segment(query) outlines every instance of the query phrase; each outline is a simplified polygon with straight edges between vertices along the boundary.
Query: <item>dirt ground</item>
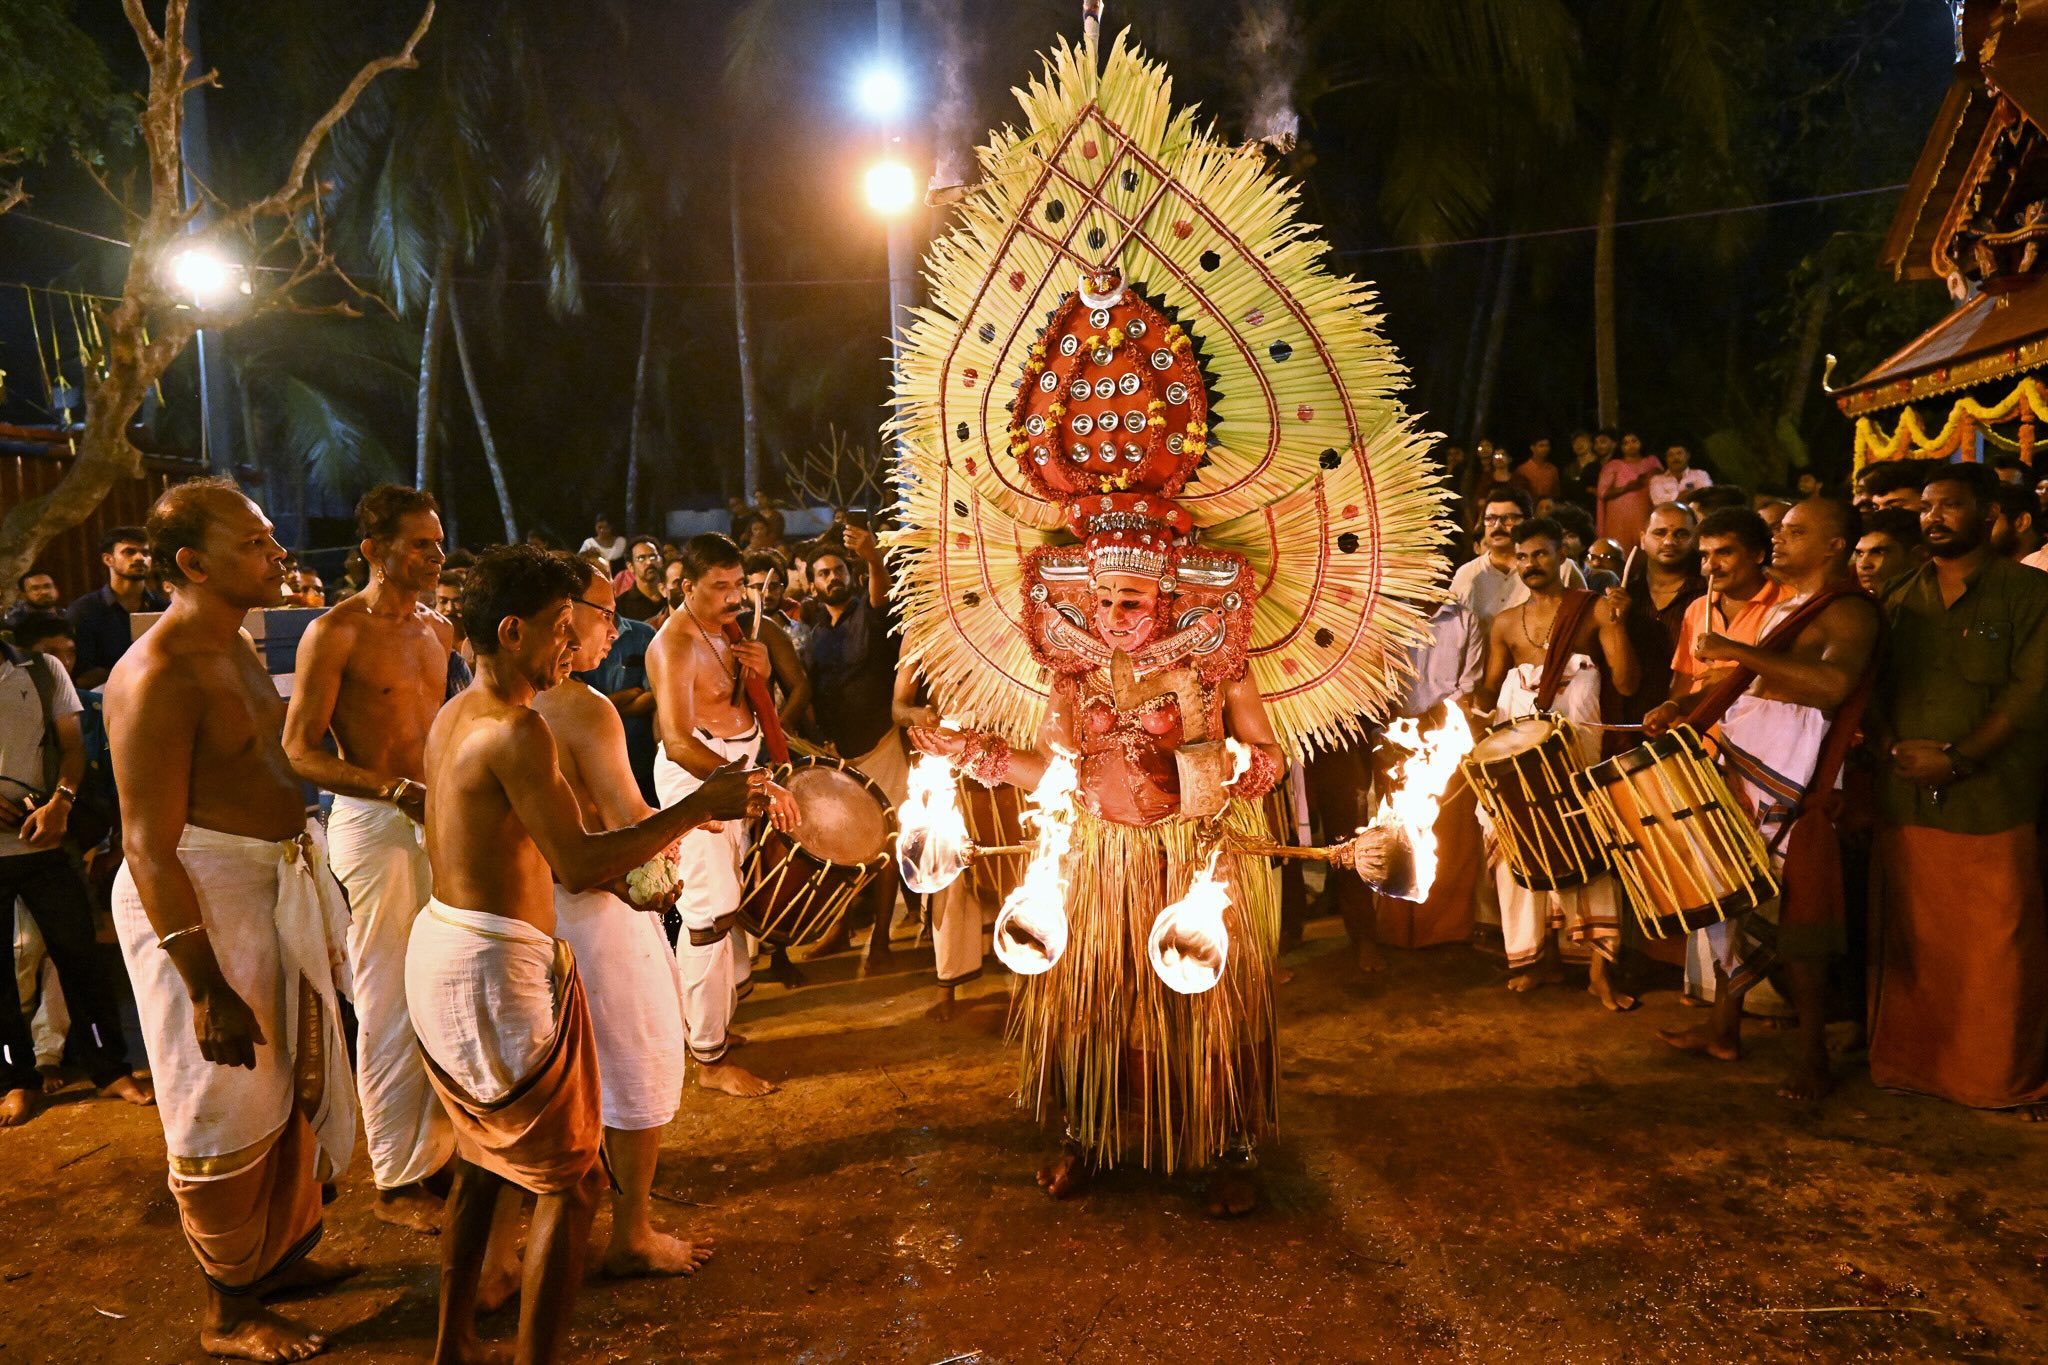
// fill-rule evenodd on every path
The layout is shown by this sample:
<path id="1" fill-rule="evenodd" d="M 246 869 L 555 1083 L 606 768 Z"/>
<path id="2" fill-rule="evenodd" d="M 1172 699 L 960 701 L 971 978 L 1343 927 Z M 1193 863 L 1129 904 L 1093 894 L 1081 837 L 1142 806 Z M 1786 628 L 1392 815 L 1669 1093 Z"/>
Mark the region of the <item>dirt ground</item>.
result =
<path id="1" fill-rule="evenodd" d="M 1510 996 L 1497 965 L 1464 947 L 1393 955 L 1389 971 L 1366 979 L 1325 922 L 1288 961 L 1296 976 L 1283 990 L 1283 1131 L 1265 1150 L 1268 1203 L 1246 1222 L 1217 1225 L 1200 1216 L 1192 1183 L 1115 1175 L 1078 1203 L 1053 1204 L 1031 1179 L 1050 1144 L 1011 1103 L 1012 1061 L 1000 1038 L 1007 981 L 994 976 L 967 989 L 972 1009 L 948 1026 L 926 1021 L 930 954 L 903 955 L 901 974 L 858 981 L 847 958 L 814 965 L 808 989 L 765 986 L 740 1010 L 748 1064 L 784 1084 L 776 1096 L 748 1102 L 691 1090 L 667 1136 L 657 1189 L 670 1226 L 716 1234 L 718 1256 L 692 1280 L 590 1284 L 577 1307 L 574 1358 L 593 1361 L 1012 1362 L 1289 1361 L 2033 1361 L 2048 1356 L 2048 1128 L 1874 1090 L 1857 1070 L 1824 1107 L 1791 1106 L 1774 1096 L 1790 1035 L 1754 1033 L 1750 1059 L 1732 1067 L 1679 1056 L 1654 1040 L 1655 1027 L 1697 1018 L 1664 989 L 1630 1017 L 1606 1016 L 1581 989 Z M 165 1188 L 161 1132 L 152 1113 L 83 1098 L 80 1086 L 22 1131 L 0 1133 L 6 1188 L 0 1262 L 11 1310 L 0 1321 L 0 1361 L 196 1362 L 199 1282 Z M 431 1344 L 436 1243 L 373 1221 L 361 1153 L 328 1220 L 324 1255 L 360 1259 L 367 1271 L 342 1289 L 287 1310 L 338 1336 L 327 1359 L 361 1364 L 423 1360 Z M 501 1338 L 514 1328 L 507 1312 L 485 1322 Z"/>

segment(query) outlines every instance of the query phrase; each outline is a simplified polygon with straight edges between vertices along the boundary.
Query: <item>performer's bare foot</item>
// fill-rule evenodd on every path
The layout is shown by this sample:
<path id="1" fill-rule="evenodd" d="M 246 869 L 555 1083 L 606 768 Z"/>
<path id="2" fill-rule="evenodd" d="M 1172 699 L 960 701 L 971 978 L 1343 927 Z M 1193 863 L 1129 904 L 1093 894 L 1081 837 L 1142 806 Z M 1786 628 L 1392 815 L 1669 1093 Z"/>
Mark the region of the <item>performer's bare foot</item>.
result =
<path id="1" fill-rule="evenodd" d="M 362 1272 L 363 1266 L 351 1261 L 329 1261 L 305 1256 L 277 1274 L 262 1290 L 264 1296 L 287 1296 L 327 1287 L 354 1277 Z"/>
<path id="2" fill-rule="evenodd" d="M 156 1099 L 152 1083 L 127 1074 L 98 1089 L 98 1096 L 105 1098 L 117 1098 L 134 1105 L 147 1107 L 155 1105 Z"/>
<path id="3" fill-rule="evenodd" d="M 1037 1183 L 1054 1199 L 1062 1200 L 1074 1197 L 1086 1191 L 1093 1175 L 1082 1152 L 1064 1147 L 1058 1157 L 1037 1172 Z"/>
<path id="4" fill-rule="evenodd" d="M 425 1234 L 436 1235 L 441 1229 L 443 1202 L 420 1184 L 416 1183 L 388 1190 L 379 1189 L 373 1208 L 374 1216 L 384 1222 Z"/>
<path id="5" fill-rule="evenodd" d="M 749 1039 L 747 1035 L 735 1032 L 729 1032 L 727 1036 L 727 1047 L 728 1051 L 747 1045 Z"/>
<path id="6" fill-rule="evenodd" d="M 767 977 L 789 989 L 795 989 L 809 984 L 807 976 L 798 968 L 790 957 L 787 948 L 779 946 L 772 950 Z"/>
<path id="7" fill-rule="evenodd" d="M 1659 1030 L 1657 1036 L 1668 1045 L 1681 1051 L 1699 1053 L 1717 1060 L 1732 1062 L 1740 1060 L 1741 1050 L 1739 1039 L 1730 1039 L 1723 1036 L 1720 1031 L 1709 1025 L 1690 1028 Z"/>
<path id="8" fill-rule="evenodd" d="M 323 1334 L 303 1328 L 254 1303 L 238 1304 L 230 1313 L 217 1297 L 210 1321 L 203 1325 L 199 1336 L 202 1349 L 212 1355 L 263 1362 L 287 1362 L 307 1359 L 322 1352 L 328 1343 Z"/>
<path id="9" fill-rule="evenodd" d="M 463 1340 L 438 1343 L 433 1365 L 514 1365 L 517 1350 L 513 1343 L 485 1343 L 477 1340 L 472 1332 Z"/>
<path id="10" fill-rule="evenodd" d="M 1695 1009 L 1712 1009 L 1712 1002 L 1688 994 L 1682 993 L 1678 1002 L 1684 1007 Z"/>
<path id="11" fill-rule="evenodd" d="M 1640 1004 L 1637 998 L 1618 989 L 1611 980 L 1611 968 L 1606 959 L 1596 954 L 1592 961 L 1589 979 L 1589 993 L 1599 1000 L 1606 1009 L 1613 1012 L 1630 1012 Z"/>
<path id="12" fill-rule="evenodd" d="M 510 1267 L 486 1266 L 479 1279 L 476 1300 L 477 1312 L 481 1314 L 495 1313 L 510 1303 L 520 1294 L 522 1263 L 516 1260 Z"/>
<path id="13" fill-rule="evenodd" d="M 934 1002 L 925 1012 L 926 1017 L 936 1022 L 943 1023 L 950 1022 L 959 1011 L 955 988 L 949 985 L 941 985 L 938 989 L 938 994 Z"/>
<path id="14" fill-rule="evenodd" d="M 26 1088 L 10 1090 L 0 1097 L 0 1128 L 18 1126 L 24 1123 L 34 1115 L 38 1094 Z"/>
<path id="15" fill-rule="evenodd" d="M 1294 970 L 1290 967 L 1276 965 L 1273 969 L 1273 986 L 1278 987 L 1288 985 L 1295 977 Z"/>
<path id="16" fill-rule="evenodd" d="M 38 1067 L 41 1080 L 41 1094 L 46 1097 L 58 1094 L 66 1087 L 67 1081 L 60 1067 Z"/>
<path id="17" fill-rule="evenodd" d="M 2032 1123 L 2048 1123 L 2048 1104 L 2032 1104 L 2020 1106 L 2013 1111 L 2023 1122 Z"/>
<path id="18" fill-rule="evenodd" d="M 1818 1062 L 1810 1058 L 1791 1071 L 1777 1092 L 1780 1097 L 1789 1100 L 1810 1102 L 1820 1100 L 1831 1092 L 1833 1085 L 1831 1070 L 1824 1055 Z"/>
<path id="19" fill-rule="evenodd" d="M 774 1092 L 776 1085 L 731 1062 L 706 1064 L 699 1062 L 697 1068 L 697 1083 L 704 1088 L 744 1098 L 762 1097 Z"/>
<path id="20" fill-rule="evenodd" d="M 1372 974 L 1385 970 L 1387 963 L 1376 942 L 1368 939 L 1362 939 L 1355 945 L 1355 961 L 1357 968 L 1361 973 Z"/>
<path id="21" fill-rule="evenodd" d="M 842 921 L 840 926 L 807 951 L 805 961 L 813 961 L 847 951 L 852 947 L 851 929 Z"/>
<path id="22" fill-rule="evenodd" d="M 650 1229 L 645 1238 L 626 1248 L 608 1249 L 601 1265 L 602 1274 L 611 1278 L 628 1278 L 666 1276 L 688 1276 L 708 1261 L 714 1253 L 713 1238 L 700 1236 L 685 1240 Z"/>
<path id="23" fill-rule="evenodd" d="M 1211 1218 L 1228 1219 L 1242 1217 L 1252 1212 L 1258 1203 L 1260 1188 L 1255 1172 L 1247 1169 L 1226 1169 L 1215 1172 L 1205 1189 L 1205 1211 Z"/>
<path id="24" fill-rule="evenodd" d="M 1563 972 L 1561 966 L 1553 960 L 1511 973 L 1506 986 L 1512 992 L 1525 993 L 1543 986 L 1563 984 Z"/>

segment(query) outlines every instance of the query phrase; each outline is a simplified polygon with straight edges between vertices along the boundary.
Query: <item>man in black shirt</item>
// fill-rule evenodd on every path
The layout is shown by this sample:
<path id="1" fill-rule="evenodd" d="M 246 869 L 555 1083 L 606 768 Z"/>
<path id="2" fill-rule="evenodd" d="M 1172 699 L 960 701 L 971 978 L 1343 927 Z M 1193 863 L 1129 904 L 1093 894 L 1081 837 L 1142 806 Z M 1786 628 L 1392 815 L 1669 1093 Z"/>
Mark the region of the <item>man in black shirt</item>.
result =
<path id="1" fill-rule="evenodd" d="M 76 631 L 79 668 L 74 681 L 82 691 L 100 686 L 133 641 L 130 618 L 136 612 L 160 612 L 167 608 L 169 600 L 148 590 L 150 562 L 145 533 L 141 528 L 130 526 L 111 529 L 100 542 L 100 556 L 108 572 L 108 584 L 72 602 L 68 613 Z"/>
<path id="2" fill-rule="evenodd" d="M 670 607 L 663 581 L 663 566 L 659 542 L 647 537 L 639 537 L 630 541 L 627 552 L 627 568 L 633 579 L 631 586 L 619 594 L 616 605 L 618 617 L 658 625 L 657 618 L 663 617 Z"/>
<path id="3" fill-rule="evenodd" d="M 882 787 L 892 804 L 901 804 L 907 792 L 908 763 L 901 733 L 892 720 L 892 702 L 899 648 L 889 629 L 889 570 L 872 529 L 851 524 L 846 531 L 846 551 L 822 544 L 809 566 L 815 614 L 802 647 L 802 659 L 811 682 L 811 705 L 816 733 L 829 745 Z M 871 920 L 876 927 L 868 943 L 867 968 L 873 971 L 889 963 L 889 931 L 899 881 L 892 863 L 871 886 L 849 919 Z M 856 924 L 846 921 L 820 951 L 844 949 Z M 867 575 L 866 592 L 859 591 L 852 560 L 864 565 Z"/>

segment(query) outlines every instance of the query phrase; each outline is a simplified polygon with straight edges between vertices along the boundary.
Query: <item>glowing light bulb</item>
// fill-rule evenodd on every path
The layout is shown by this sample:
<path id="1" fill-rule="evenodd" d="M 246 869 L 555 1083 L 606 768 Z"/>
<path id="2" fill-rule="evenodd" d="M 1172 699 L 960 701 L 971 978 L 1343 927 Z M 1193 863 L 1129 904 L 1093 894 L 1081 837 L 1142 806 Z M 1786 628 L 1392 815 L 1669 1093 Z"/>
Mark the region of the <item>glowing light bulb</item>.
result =
<path id="1" fill-rule="evenodd" d="M 917 199 L 916 176 L 906 164 L 895 160 L 884 160 L 871 165 L 864 175 L 863 184 L 865 198 L 870 209 L 884 217 L 896 217 L 907 211 Z"/>

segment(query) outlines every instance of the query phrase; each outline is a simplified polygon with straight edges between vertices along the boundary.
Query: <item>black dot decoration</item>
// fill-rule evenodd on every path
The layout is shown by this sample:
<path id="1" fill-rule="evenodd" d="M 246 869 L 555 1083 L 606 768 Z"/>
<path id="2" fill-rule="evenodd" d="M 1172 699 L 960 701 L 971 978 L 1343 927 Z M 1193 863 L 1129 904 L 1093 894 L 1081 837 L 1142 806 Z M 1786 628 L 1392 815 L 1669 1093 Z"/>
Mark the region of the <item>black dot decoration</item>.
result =
<path id="1" fill-rule="evenodd" d="M 1356 553 L 1360 544 L 1360 537 L 1354 532 L 1345 532 L 1338 537 L 1337 546 L 1341 553 L 1348 554 Z"/>
<path id="2" fill-rule="evenodd" d="M 1321 467 L 1326 470 L 1335 470 L 1342 464 L 1342 456 L 1333 448 L 1327 448 L 1319 455 L 1319 462 Z"/>
<path id="3" fill-rule="evenodd" d="M 996 328 L 993 322 L 984 322 L 978 330 L 978 337 L 985 343 L 992 343 L 996 335 Z"/>
<path id="4" fill-rule="evenodd" d="M 1269 348 L 1269 354 L 1274 362 L 1283 362 L 1289 359 L 1294 350 L 1286 340 L 1276 340 Z"/>
<path id="5" fill-rule="evenodd" d="M 1105 246 L 1107 240 L 1105 231 L 1099 226 L 1090 229 L 1086 236 L 1089 248 L 1099 250 Z"/>
<path id="6" fill-rule="evenodd" d="M 1121 175 L 1120 182 L 1125 192 L 1134 192 L 1138 189 L 1140 182 L 1140 177 L 1137 171 L 1132 169 L 1127 169 Z"/>
<path id="7" fill-rule="evenodd" d="M 951 504 L 956 515 L 965 519 L 969 514 L 969 506 L 962 500 L 956 500 Z"/>
<path id="8" fill-rule="evenodd" d="M 1213 250 L 1206 250 L 1199 258 L 1199 264 L 1204 271 L 1212 272 L 1220 268 L 1221 262 L 1220 256 Z"/>
<path id="9" fill-rule="evenodd" d="M 971 430 L 968 422 L 962 421 L 956 427 L 956 439 L 963 442 L 969 440 L 971 435 Z"/>
<path id="10" fill-rule="evenodd" d="M 981 598 L 978 592 L 970 590 L 964 593 L 962 599 L 964 604 L 970 608 L 976 607 L 980 604 Z"/>
<path id="11" fill-rule="evenodd" d="M 1316 645 L 1322 648 L 1328 648 L 1334 643 L 1335 637 L 1333 632 L 1328 627 L 1317 629 L 1313 638 Z"/>
<path id="12" fill-rule="evenodd" d="M 1064 220 L 1068 209 L 1062 200 L 1054 199 L 1047 204 L 1045 211 L 1045 216 L 1048 221 L 1056 224 Z"/>

